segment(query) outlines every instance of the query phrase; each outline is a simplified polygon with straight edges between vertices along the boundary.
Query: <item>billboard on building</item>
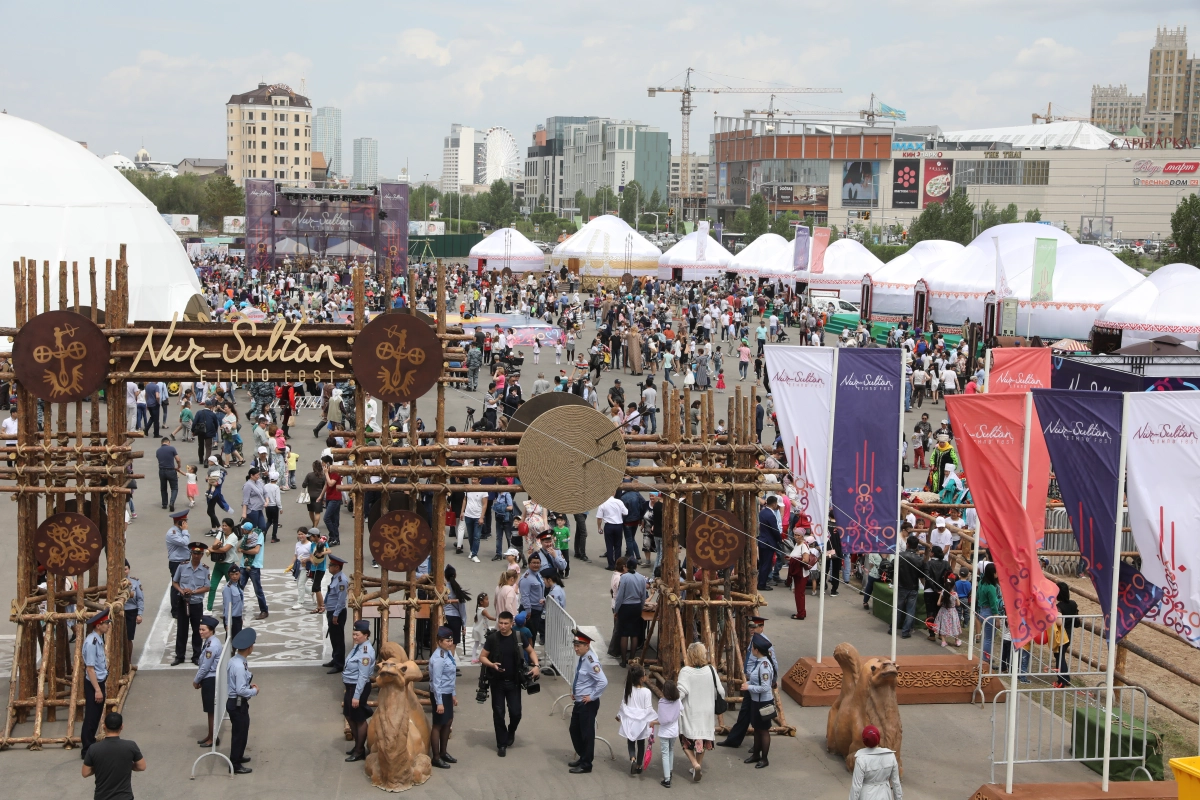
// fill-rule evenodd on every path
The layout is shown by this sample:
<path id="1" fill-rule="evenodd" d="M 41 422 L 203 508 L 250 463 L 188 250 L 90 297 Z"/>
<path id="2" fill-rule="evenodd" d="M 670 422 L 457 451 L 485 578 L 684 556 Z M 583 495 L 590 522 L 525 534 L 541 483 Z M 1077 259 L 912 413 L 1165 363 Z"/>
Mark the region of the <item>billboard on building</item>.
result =
<path id="1" fill-rule="evenodd" d="M 431 220 L 427 221 L 419 220 L 410 220 L 408 223 L 408 232 L 409 236 L 431 235 L 445 235 L 445 221 L 439 221 Z"/>
<path id="2" fill-rule="evenodd" d="M 935 203 L 941 203 L 948 199 L 952 188 L 953 166 L 953 160 L 947 159 L 933 159 L 925 161 L 922 188 L 922 208 Z"/>
<path id="3" fill-rule="evenodd" d="M 225 216 L 223 219 L 223 232 L 227 234 L 244 234 L 245 230 L 245 216 Z"/>
<path id="4" fill-rule="evenodd" d="M 162 214 L 161 216 L 174 231 L 179 232 L 198 232 L 199 228 L 199 219 L 197 214 Z"/>
<path id="5" fill-rule="evenodd" d="M 898 159 L 893 162 L 892 208 L 915 209 L 919 207 L 920 193 L 920 177 L 921 163 L 919 159 Z"/>
<path id="6" fill-rule="evenodd" d="M 879 194 L 878 187 L 880 168 L 880 161 L 848 161 L 843 164 L 842 195 L 842 207 L 877 207 Z"/>
<path id="7" fill-rule="evenodd" d="M 1081 216 L 1079 240 L 1082 242 L 1087 241 L 1099 241 L 1111 239 L 1113 235 L 1113 216 Z"/>

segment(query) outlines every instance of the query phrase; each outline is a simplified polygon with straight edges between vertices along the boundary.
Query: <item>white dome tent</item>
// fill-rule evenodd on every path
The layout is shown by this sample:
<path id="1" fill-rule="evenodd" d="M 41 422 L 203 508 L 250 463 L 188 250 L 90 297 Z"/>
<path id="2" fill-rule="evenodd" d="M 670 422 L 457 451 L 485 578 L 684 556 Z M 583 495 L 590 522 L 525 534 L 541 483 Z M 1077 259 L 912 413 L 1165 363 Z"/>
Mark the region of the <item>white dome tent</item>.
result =
<path id="1" fill-rule="evenodd" d="M 715 238 L 709 236 L 708 228 L 705 223 L 700 229 L 686 235 L 676 244 L 670 248 L 659 257 L 657 274 L 660 279 L 669 280 L 678 274 L 682 280 L 691 281 L 723 276 L 730 268 L 733 257 Z"/>
<path id="2" fill-rule="evenodd" d="M 0 264 L 10 265 L 23 256 L 52 264 L 77 262 L 85 275 L 89 259 L 95 258 L 99 275 L 103 276 L 105 259 L 118 260 L 121 244 L 126 244 L 129 269 L 129 313 L 131 321 L 162 321 L 183 313 L 202 288 L 181 242 L 156 209 L 120 172 L 75 142 L 25 119 L 0 113 L 0 146 L 7 155 L 3 179 L 0 183 Z M 0 326 L 15 326 L 14 288 L 10 270 L 7 279 L 0 280 Z M 87 279 L 80 281 L 80 306 L 92 305 Z M 58 295 L 58 269 L 51 269 L 50 296 Z M 95 304 L 102 309 L 105 301 L 102 295 Z M 199 306 L 206 309 L 201 296 Z"/>
<path id="3" fill-rule="evenodd" d="M 1013 296 L 1018 300 L 1017 331 L 1023 335 L 1039 335 L 1045 338 L 1087 338 L 1098 310 L 1107 302 L 1142 280 L 1142 276 L 1104 249 L 1090 245 L 1080 245 L 1071 236 L 1052 226 L 1029 223 L 1015 223 L 996 226 L 985 231 L 956 255 L 935 266 L 921 279 L 928 289 L 929 307 L 932 318 L 944 332 L 956 333 L 965 320 L 982 321 L 988 296 L 997 289 L 996 248 L 997 241 L 1007 283 Z M 1030 302 L 1035 242 L 1039 237 L 1057 240 L 1057 250 L 1051 301 Z"/>
<path id="4" fill-rule="evenodd" d="M 546 265 L 546 256 L 542 251 L 515 228 L 502 228 L 494 232 L 471 248 L 469 258 L 472 267 L 487 272 L 508 270 L 513 273 L 542 272 Z"/>
<path id="5" fill-rule="evenodd" d="M 661 251 L 635 231 L 623 220 L 613 215 L 604 215 L 591 220 L 575 234 L 554 248 L 551 258 L 551 265 L 556 268 L 564 267 L 580 276 L 585 289 L 591 289 L 598 283 L 616 284 L 627 271 L 635 278 L 656 276 Z"/>
<path id="6" fill-rule="evenodd" d="M 792 274 L 791 263 L 792 243 L 776 233 L 767 233 L 760 236 L 735 255 L 727 270 L 740 276 L 780 278 L 785 276 L 779 266 L 786 261 L 788 275 Z"/>
<path id="7" fill-rule="evenodd" d="M 856 303 L 861 300 L 861 288 L 864 275 L 878 271 L 884 263 L 860 243 L 851 239 L 840 239 L 830 244 L 825 251 L 821 271 L 812 273 L 811 244 L 810 238 L 810 269 L 793 273 L 797 281 L 806 282 L 809 290 L 837 291 L 838 298 Z M 792 252 L 790 248 L 785 254 L 788 267 L 792 262 Z"/>
<path id="8" fill-rule="evenodd" d="M 871 287 L 871 320 L 882 322 L 898 322 L 903 318 L 912 318 L 914 310 L 914 291 L 917 281 L 938 264 L 960 253 L 965 248 L 959 243 L 939 240 L 927 240 L 918 243 L 864 278 L 864 283 L 869 279 Z"/>
<path id="9" fill-rule="evenodd" d="M 1147 278 L 1104 305 L 1097 315 L 1094 323 L 1096 328 L 1120 331 L 1122 347 L 1167 335 L 1174 336 L 1193 346 L 1200 339 L 1200 269 L 1187 264 L 1174 263 L 1157 269 Z"/>

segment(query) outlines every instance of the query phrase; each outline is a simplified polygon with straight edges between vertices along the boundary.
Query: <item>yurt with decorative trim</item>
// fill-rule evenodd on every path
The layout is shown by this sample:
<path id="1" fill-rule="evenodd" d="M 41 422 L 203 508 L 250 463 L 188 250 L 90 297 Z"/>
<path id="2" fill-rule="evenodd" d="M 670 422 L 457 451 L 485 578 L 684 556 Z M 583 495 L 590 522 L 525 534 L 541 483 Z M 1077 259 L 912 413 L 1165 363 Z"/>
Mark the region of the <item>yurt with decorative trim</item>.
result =
<path id="1" fill-rule="evenodd" d="M 707 224 L 702 224 L 700 229 L 686 235 L 677 243 L 659 257 L 657 274 L 660 279 L 694 281 L 723 276 L 730 268 L 734 256 L 710 235 Z"/>
<path id="2" fill-rule="evenodd" d="M 1194 346 L 1200 339 L 1200 269 L 1188 264 L 1176 263 L 1158 268 L 1145 279 L 1104 305 L 1096 316 L 1094 324 L 1097 330 L 1120 332 L 1121 347 L 1163 336 L 1173 336 Z"/>
<path id="3" fill-rule="evenodd" d="M 733 257 L 727 270 L 740 276 L 777 278 L 781 276 L 780 264 L 786 259 L 788 263 L 788 272 L 790 272 L 790 257 L 792 244 L 780 234 L 767 233 L 758 237 Z"/>
<path id="4" fill-rule="evenodd" d="M 508 227 L 497 230 L 471 248 L 468 258 L 471 268 L 485 272 L 504 272 L 508 274 L 534 272 L 543 272 L 546 266 L 546 254 L 515 228 Z"/>
<path id="5" fill-rule="evenodd" d="M 856 303 L 860 302 L 862 282 L 864 275 L 878 271 L 884 263 L 860 243 L 852 239 L 840 239 L 828 245 L 819 263 L 814 263 L 810 257 L 809 269 L 794 273 L 796 280 L 807 282 L 809 290 L 837 291 L 838 298 Z M 791 256 L 790 249 L 786 256 L 790 262 Z"/>
<path id="6" fill-rule="evenodd" d="M 893 323 L 912 318 L 914 313 L 914 290 L 918 280 L 938 264 L 955 256 L 965 248 L 959 243 L 941 240 L 926 240 L 913 245 L 909 250 L 886 263 L 877 270 L 864 277 L 864 284 L 869 281 L 871 288 L 871 317 L 872 321 Z"/>
<path id="7" fill-rule="evenodd" d="M 625 273 L 629 273 L 635 278 L 656 276 L 661 251 L 638 233 L 623 220 L 613 215 L 604 215 L 591 220 L 575 234 L 554 248 L 550 262 L 555 269 L 566 268 L 569 272 L 579 275 L 584 289 L 591 289 L 598 283 L 614 287 Z"/>

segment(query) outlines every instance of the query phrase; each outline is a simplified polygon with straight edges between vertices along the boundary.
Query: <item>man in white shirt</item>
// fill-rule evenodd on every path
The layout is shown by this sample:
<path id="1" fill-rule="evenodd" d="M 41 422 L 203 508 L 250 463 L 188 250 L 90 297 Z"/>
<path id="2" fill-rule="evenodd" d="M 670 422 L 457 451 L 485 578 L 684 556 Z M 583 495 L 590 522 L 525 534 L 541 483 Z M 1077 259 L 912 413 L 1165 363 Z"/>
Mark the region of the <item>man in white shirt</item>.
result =
<path id="1" fill-rule="evenodd" d="M 488 496 L 487 492 L 467 492 L 463 507 L 463 514 L 466 532 L 470 539 L 470 558 L 474 563 L 479 563 L 478 553 L 482 528 L 482 521 L 487 508 Z M 459 538 L 456 548 L 456 553 L 462 554 L 462 539 Z"/>
<path id="2" fill-rule="evenodd" d="M 131 431 L 136 429 L 136 422 L 137 400 L 139 390 L 137 384 L 133 382 L 127 382 L 127 402 L 126 406 L 127 424 L 127 430 Z"/>
<path id="3" fill-rule="evenodd" d="M 17 415 L 18 411 L 16 407 L 10 408 L 10 417 L 0 421 L 0 434 L 4 436 L 3 443 L 5 447 L 12 447 L 16 445 L 15 438 L 18 432 L 18 422 Z M 10 456 L 6 463 L 10 467 L 14 466 L 14 462 Z"/>
<path id="4" fill-rule="evenodd" d="M 605 500 L 596 511 L 598 533 L 602 535 L 605 543 L 605 555 L 607 562 L 607 569 L 612 572 L 616 567 L 616 559 L 620 556 L 624 530 L 623 520 L 628 511 L 624 503 L 615 495 Z"/>
<path id="5" fill-rule="evenodd" d="M 931 546 L 941 547 L 944 554 L 949 554 L 953 543 L 953 538 L 946 526 L 946 521 L 944 517 L 939 516 L 935 518 L 934 527 L 929 538 L 929 542 Z"/>

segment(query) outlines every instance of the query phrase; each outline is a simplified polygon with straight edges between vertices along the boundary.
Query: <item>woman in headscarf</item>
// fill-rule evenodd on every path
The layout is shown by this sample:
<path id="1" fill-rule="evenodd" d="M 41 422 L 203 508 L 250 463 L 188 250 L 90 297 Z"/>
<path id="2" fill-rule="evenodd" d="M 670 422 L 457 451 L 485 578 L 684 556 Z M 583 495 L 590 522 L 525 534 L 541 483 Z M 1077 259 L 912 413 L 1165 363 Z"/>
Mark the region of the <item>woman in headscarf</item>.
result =
<path id="1" fill-rule="evenodd" d="M 894 751 L 879 746 L 881 736 L 879 731 L 874 725 L 867 725 L 862 732 L 862 739 L 865 747 L 855 753 L 855 763 L 849 800 L 902 800 L 899 766 Z"/>
<path id="2" fill-rule="evenodd" d="M 643 373 L 642 358 L 642 346 L 640 334 L 636 326 L 631 326 L 626 336 L 626 356 L 631 374 L 635 376 L 641 376 Z"/>

